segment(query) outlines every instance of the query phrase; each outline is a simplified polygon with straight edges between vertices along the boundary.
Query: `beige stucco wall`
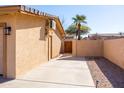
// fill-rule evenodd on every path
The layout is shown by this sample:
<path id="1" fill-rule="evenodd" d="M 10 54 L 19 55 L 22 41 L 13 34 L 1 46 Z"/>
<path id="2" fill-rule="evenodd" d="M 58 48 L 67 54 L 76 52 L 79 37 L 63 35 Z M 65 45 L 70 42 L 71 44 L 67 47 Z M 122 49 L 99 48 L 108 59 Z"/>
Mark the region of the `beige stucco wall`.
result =
<path id="1" fill-rule="evenodd" d="M 108 59 L 112 62 L 124 69 L 124 37 L 123 39 L 119 39 L 105 40 L 104 43 L 104 57 Z"/>
<path id="2" fill-rule="evenodd" d="M 61 51 L 61 44 L 62 44 L 60 35 L 58 29 L 54 31 L 53 30 L 52 39 L 52 58 L 54 58 L 58 56 L 59 56 L 59 55 Z"/>
<path id="3" fill-rule="evenodd" d="M 20 75 L 25 73 L 38 65 L 42 63 L 47 62 L 47 50 L 46 52 L 47 48 L 47 43 L 44 37 L 45 27 L 45 20 L 39 17 L 26 15 L 22 14 L 17 14 L 16 21 L 17 19 L 16 26 L 16 73 L 17 77 Z"/>
<path id="4" fill-rule="evenodd" d="M 3 43 L 3 29 L 5 28 L 1 27 L 0 28 L 0 74 L 3 74 L 3 46 L 4 48 Z"/>
<path id="5" fill-rule="evenodd" d="M 77 40 L 78 41 L 74 40 L 73 39 L 72 48 L 73 51 L 72 52 L 73 56 L 102 56 L 106 58 L 115 64 L 119 66 L 124 69 L 124 38 L 120 39 L 118 39 L 104 40 L 105 41 L 101 40 L 79 40 L 81 41 Z"/>
<path id="6" fill-rule="evenodd" d="M 72 55 L 75 56 L 102 56 L 103 54 L 103 49 L 102 51 L 103 47 L 102 49 L 103 45 L 102 47 L 103 42 L 102 44 L 103 41 L 101 40 L 73 40 L 72 47 Z"/>
<path id="7" fill-rule="evenodd" d="M 5 23 L 8 25 L 6 26 L 11 26 L 12 30 L 11 35 L 8 35 L 7 38 L 7 77 L 10 78 L 14 78 L 15 76 L 15 30 L 16 30 L 15 26 L 16 22 L 15 18 L 15 14 L 10 14 L 8 15 L 0 15 L 0 23 Z"/>
<path id="8" fill-rule="evenodd" d="M 76 54 L 77 51 L 76 40 L 72 40 L 72 54 L 73 56 L 77 56 L 77 52 Z"/>
<path id="9" fill-rule="evenodd" d="M 52 37 L 52 58 L 53 58 L 57 57 L 60 53 L 61 47 L 61 37 L 59 32 L 58 29 L 54 31 L 50 29 L 50 32 L 53 32 L 45 36 L 45 22 L 46 20 L 40 17 L 26 15 L 24 14 L 17 14 L 16 19 L 16 73 L 17 77 L 22 74 L 26 73 L 27 72 L 33 68 L 40 64 L 48 61 L 48 39 L 49 35 Z"/>
<path id="10" fill-rule="evenodd" d="M 12 30 L 11 35 L 7 36 L 7 77 L 10 78 L 15 78 L 27 72 L 33 68 L 40 64 L 48 61 L 48 38 L 49 36 L 46 37 L 44 33 L 45 33 L 45 18 L 43 18 L 36 16 L 24 14 L 15 13 L 15 14 L 4 15 L 0 15 L 0 23 L 7 23 L 7 26 L 11 26 L 12 28 Z M 62 39 L 59 32 L 58 31 L 58 27 L 57 30 L 54 31 L 52 35 L 52 58 L 53 58 L 57 57 L 60 53 L 61 47 L 61 39 Z"/>
<path id="11" fill-rule="evenodd" d="M 62 39 L 61 42 L 61 49 L 60 53 L 63 54 L 64 54 L 64 39 Z"/>

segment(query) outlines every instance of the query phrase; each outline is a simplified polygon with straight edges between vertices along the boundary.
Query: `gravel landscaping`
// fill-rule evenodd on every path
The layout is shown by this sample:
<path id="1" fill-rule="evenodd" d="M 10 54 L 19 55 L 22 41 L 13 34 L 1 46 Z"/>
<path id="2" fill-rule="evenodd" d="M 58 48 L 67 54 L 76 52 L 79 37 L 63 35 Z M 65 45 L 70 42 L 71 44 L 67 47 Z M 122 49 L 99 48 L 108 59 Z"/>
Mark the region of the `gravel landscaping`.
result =
<path id="1" fill-rule="evenodd" d="M 100 88 L 114 88 L 112 87 L 117 88 L 124 88 L 124 70 L 119 67 L 106 59 L 102 58 L 86 58 L 87 62 L 89 68 L 95 84 L 96 84 L 96 81 L 98 81 L 97 87 Z"/>

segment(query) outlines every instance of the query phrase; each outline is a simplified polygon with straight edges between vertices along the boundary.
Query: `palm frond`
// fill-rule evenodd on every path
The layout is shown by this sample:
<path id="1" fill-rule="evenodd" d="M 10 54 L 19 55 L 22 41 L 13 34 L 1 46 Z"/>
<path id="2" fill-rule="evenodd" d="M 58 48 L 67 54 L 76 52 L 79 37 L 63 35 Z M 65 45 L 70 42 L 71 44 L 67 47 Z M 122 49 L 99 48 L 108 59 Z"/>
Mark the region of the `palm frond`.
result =
<path id="1" fill-rule="evenodd" d="M 78 20 L 74 17 L 72 19 L 74 23 L 77 23 Z"/>
<path id="2" fill-rule="evenodd" d="M 78 15 L 78 13 L 76 16 L 72 18 L 75 24 L 76 23 L 87 23 L 86 20 L 86 16 L 82 15 Z"/>

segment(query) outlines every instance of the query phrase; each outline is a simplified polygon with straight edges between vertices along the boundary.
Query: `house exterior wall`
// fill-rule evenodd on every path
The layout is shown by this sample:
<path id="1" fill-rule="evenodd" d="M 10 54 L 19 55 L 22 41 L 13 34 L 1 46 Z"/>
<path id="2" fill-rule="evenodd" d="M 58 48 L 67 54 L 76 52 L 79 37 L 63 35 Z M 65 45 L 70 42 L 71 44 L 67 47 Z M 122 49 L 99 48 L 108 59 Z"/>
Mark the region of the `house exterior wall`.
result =
<path id="1" fill-rule="evenodd" d="M 64 39 L 62 39 L 61 42 L 61 54 L 65 53 L 64 52 Z"/>
<path id="2" fill-rule="evenodd" d="M 52 58 L 54 58 L 58 56 L 59 56 L 59 55 L 61 51 L 62 41 L 59 33 L 57 32 L 59 32 L 58 29 L 54 31 L 53 30 L 52 39 Z"/>
<path id="3" fill-rule="evenodd" d="M 15 18 L 15 14 L 10 14 L 8 15 L 0 15 L 0 23 L 5 23 L 8 25 L 6 26 L 11 26 L 12 29 L 11 34 L 12 35 L 8 35 L 7 38 L 7 77 L 10 78 L 15 78 L 15 30 L 16 30 L 15 26 L 16 22 Z"/>
<path id="4" fill-rule="evenodd" d="M 122 39 L 116 39 L 108 40 L 104 40 L 104 57 L 108 59 L 112 62 L 124 69 L 124 38 Z"/>
<path id="5" fill-rule="evenodd" d="M 22 14 L 18 14 L 16 18 L 17 22 L 16 23 L 16 73 L 17 77 L 20 75 L 25 73 L 33 68 L 38 65 L 42 63 L 47 62 L 47 50 L 46 52 L 47 48 L 46 43 L 47 43 L 44 37 L 46 36 L 44 36 L 45 30 L 45 20 L 39 17 L 31 16 Z"/>
<path id="6" fill-rule="evenodd" d="M 3 37 L 4 39 L 3 34 L 3 27 L 0 27 L 0 74 L 3 74 L 3 46 L 4 48 L 3 43 Z"/>
<path id="7" fill-rule="evenodd" d="M 45 36 L 45 22 L 46 22 L 45 18 L 36 16 L 35 15 L 31 15 L 19 13 L 12 13 L 10 14 L 0 15 L 0 23 L 5 23 L 12 28 L 12 30 L 11 35 L 8 35 L 7 38 L 7 77 L 10 78 L 16 78 L 21 75 L 27 72 L 33 68 L 40 64 L 48 61 L 48 37 L 50 36 Z M 57 57 L 60 53 L 61 49 L 61 38 L 58 27 L 57 26 L 57 30 L 53 31 L 52 38 L 52 58 L 53 58 Z"/>
<path id="8" fill-rule="evenodd" d="M 102 56 L 103 54 L 103 49 L 102 51 L 103 48 L 102 43 L 103 45 L 102 41 L 103 42 L 102 40 L 73 40 L 72 47 L 72 55 L 75 56 Z"/>

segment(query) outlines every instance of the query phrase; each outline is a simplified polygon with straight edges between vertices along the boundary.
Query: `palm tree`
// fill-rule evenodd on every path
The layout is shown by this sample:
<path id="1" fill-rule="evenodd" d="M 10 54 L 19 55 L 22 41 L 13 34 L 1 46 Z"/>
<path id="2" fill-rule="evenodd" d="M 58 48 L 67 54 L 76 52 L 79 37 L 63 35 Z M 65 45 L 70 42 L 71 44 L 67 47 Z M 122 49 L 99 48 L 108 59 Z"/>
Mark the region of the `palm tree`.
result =
<path id="1" fill-rule="evenodd" d="M 78 40 L 80 40 L 81 39 L 81 32 L 86 32 L 86 30 L 88 30 L 88 29 L 83 29 L 83 28 L 87 28 L 86 26 L 81 26 L 81 23 L 85 23 L 86 24 L 87 22 L 86 22 L 86 16 L 83 15 L 79 15 L 77 14 L 75 17 L 72 18 L 76 27 L 76 38 L 78 36 Z M 82 28 L 82 29 L 81 29 Z"/>
<path id="2" fill-rule="evenodd" d="M 77 30 L 77 28 L 75 24 L 74 23 L 70 25 L 69 26 L 65 31 L 68 35 L 75 35 Z M 89 32 L 90 28 L 86 26 L 83 26 L 83 24 L 80 28 L 81 33 L 79 34 L 87 34 Z"/>
<path id="3" fill-rule="evenodd" d="M 76 32 L 74 31 L 76 31 L 76 27 L 75 24 L 70 24 L 72 25 L 69 25 L 67 29 L 65 31 L 68 35 L 72 35 L 73 33 L 73 36 Z"/>

